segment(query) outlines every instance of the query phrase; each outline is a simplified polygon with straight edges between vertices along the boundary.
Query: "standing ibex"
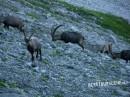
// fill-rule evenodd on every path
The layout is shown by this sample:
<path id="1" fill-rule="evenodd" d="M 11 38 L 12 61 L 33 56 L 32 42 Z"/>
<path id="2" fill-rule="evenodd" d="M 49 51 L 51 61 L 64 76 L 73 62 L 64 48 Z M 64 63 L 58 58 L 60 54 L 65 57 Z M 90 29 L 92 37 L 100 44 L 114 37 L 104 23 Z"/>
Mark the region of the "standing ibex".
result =
<path id="1" fill-rule="evenodd" d="M 101 53 L 105 53 L 110 54 L 112 53 L 112 43 L 107 43 L 103 45 L 100 51 Z"/>
<path id="2" fill-rule="evenodd" d="M 27 49 L 30 53 L 32 57 L 31 59 L 33 63 L 34 59 L 34 55 L 36 52 L 36 57 L 37 59 L 40 54 L 40 60 L 42 60 L 42 54 L 41 49 L 41 45 L 40 40 L 36 37 L 31 36 L 34 34 L 32 33 L 28 39 L 25 33 L 26 32 L 23 32 L 24 36 L 25 44 L 26 42 Z"/>
<path id="3" fill-rule="evenodd" d="M 129 59 L 130 61 L 130 50 L 122 50 L 122 51 L 118 53 L 114 52 L 112 54 L 112 58 L 114 59 L 118 58 L 123 59 L 126 61 L 127 64 Z"/>
<path id="4" fill-rule="evenodd" d="M 8 16 L 10 15 L 6 16 L 1 16 L 0 23 L 1 25 L 3 23 L 4 24 L 4 28 L 8 28 L 9 30 L 9 26 L 11 26 L 17 28 L 21 31 L 25 30 L 23 29 L 24 25 L 22 20 L 20 18 L 13 16 Z"/>
<path id="5" fill-rule="evenodd" d="M 57 35 L 55 35 L 56 30 L 60 27 L 64 25 L 60 25 L 58 26 L 52 31 L 51 30 L 52 41 L 61 40 L 65 42 L 66 43 L 68 43 L 69 42 L 78 44 L 83 50 L 84 48 L 85 39 L 80 33 L 76 32 L 72 32 L 66 31 L 68 32 L 62 32 L 61 34 Z"/>

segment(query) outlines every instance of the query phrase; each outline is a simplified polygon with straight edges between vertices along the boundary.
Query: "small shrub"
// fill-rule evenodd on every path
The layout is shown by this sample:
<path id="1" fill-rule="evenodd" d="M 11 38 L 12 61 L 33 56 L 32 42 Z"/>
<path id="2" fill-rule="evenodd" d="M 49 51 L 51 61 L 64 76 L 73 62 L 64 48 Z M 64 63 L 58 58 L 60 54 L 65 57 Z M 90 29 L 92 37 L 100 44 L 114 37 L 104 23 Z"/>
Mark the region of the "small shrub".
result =
<path id="1" fill-rule="evenodd" d="M 62 52 L 56 49 L 52 51 L 54 52 L 51 53 L 51 56 L 62 56 Z"/>
<path id="2" fill-rule="evenodd" d="M 59 93 L 60 94 L 55 94 L 54 97 L 65 97 L 63 95 Z"/>
<path id="3" fill-rule="evenodd" d="M 49 80 L 49 76 L 47 75 L 43 75 L 42 73 L 41 77 L 42 81 L 47 82 Z"/>
<path id="4" fill-rule="evenodd" d="M 7 87 L 7 83 L 5 81 L 1 80 L 0 81 L 0 88 L 2 88 Z"/>

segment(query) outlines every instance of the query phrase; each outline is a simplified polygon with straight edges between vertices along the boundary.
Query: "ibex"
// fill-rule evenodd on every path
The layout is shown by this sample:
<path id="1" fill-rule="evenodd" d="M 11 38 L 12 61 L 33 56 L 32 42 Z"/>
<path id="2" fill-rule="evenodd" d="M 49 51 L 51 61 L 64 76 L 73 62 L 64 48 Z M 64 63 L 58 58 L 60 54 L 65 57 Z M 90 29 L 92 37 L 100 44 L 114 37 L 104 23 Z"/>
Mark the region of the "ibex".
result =
<path id="1" fill-rule="evenodd" d="M 71 31 L 62 32 L 61 34 L 57 35 L 55 35 L 56 30 L 60 27 L 64 25 L 61 25 L 57 26 L 52 32 L 51 30 L 52 41 L 61 40 L 65 42 L 66 43 L 68 43 L 69 42 L 78 44 L 83 50 L 84 48 L 85 39 L 80 33 L 76 32 L 69 32 Z"/>
<path id="2" fill-rule="evenodd" d="M 22 20 L 20 18 L 13 16 L 8 16 L 10 15 L 6 16 L 1 16 L 0 24 L 4 23 L 2 24 L 4 24 L 4 28 L 8 28 L 9 30 L 9 26 L 17 28 L 21 31 L 25 30 L 23 29 L 24 25 Z"/>
<path id="3" fill-rule="evenodd" d="M 24 36 L 25 44 L 26 42 L 27 49 L 30 53 L 32 57 L 31 59 L 33 63 L 34 59 L 34 54 L 36 54 L 36 57 L 37 59 L 40 54 L 40 60 L 42 60 L 42 58 L 41 45 L 40 40 L 36 37 L 31 36 L 34 34 L 32 33 L 28 39 L 25 33 L 26 32 L 23 32 Z"/>
<path id="4" fill-rule="evenodd" d="M 112 58 L 114 59 L 121 58 L 119 59 L 124 59 L 126 62 L 127 64 L 130 59 L 130 50 L 122 50 L 122 51 L 118 53 L 114 53 L 113 51 L 112 56 Z"/>
<path id="5" fill-rule="evenodd" d="M 116 59 L 121 57 L 121 53 L 119 52 L 112 52 L 111 57 L 113 58 L 111 59 Z"/>
<path id="6" fill-rule="evenodd" d="M 104 44 L 101 49 L 100 52 L 103 53 L 111 54 L 112 52 L 112 43 L 106 43 L 108 44 Z"/>

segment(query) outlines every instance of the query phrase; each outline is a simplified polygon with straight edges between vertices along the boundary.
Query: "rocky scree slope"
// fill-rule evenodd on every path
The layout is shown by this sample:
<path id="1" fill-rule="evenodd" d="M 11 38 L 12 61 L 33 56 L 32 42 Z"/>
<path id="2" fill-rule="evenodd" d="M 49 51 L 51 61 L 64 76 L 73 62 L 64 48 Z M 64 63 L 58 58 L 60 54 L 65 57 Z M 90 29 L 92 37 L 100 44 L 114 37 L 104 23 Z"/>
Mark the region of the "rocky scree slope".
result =
<path id="1" fill-rule="evenodd" d="M 8 14 L 17 16 L 24 20 L 26 26 L 28 30 L 27 33 L 29 35 L 33 32 L 35 32 L 34 36 L 40 37 L 42 44 L 42 53 L 43 61 L 36 61 L 37 68 L 32 68 L 30 65 L 30 55 L 26 49 L 23 34 L 14 28 L 4 29 L 2 25 L 0 27 L 0 33 L 2 33 L 0 36 L 0 97 L 129 97 L 130 93 L 130 84 L 114 86 L 100 87 L 89 88 L 87 84 L 91 82 L 104 81 L 118 81 L 116 80 L 130 81 L 130 63 L 126 64 L 124 60 L 113 60 L 107 55 L 96 52 L 95 53 L 96 49 L 92 50 L 89 45 L 99 45 L 103 44 L 107 42 L 112 42 L 113 44 L 114 51 L 119 51 L 123 49 L 129 49 L 129 41 L 126 36 L 118 33 L 116 34 L 113 32 L 118 32 L 118 30 L 108 29 L 106 26 L 100 25 L 102 23 L 97 22 L 98 16 L 103 15 L 99 13 L 98 14 L 92 11 L 85 9 L 80 9 L 63 1 L 59 0 L 0 0 L 0 8 L 1 14 Z M 87 44 L 88 44 L 84 52 L 78 45 L 70 43 L 66 44 L 60 41 L 52 42 L 51 39 L 50 32 L 53 25 L 56 24 L 65 24 L 65 26 L 59 29 L 58 33 L 69 30 L 70 31 L 77 31 L 81 33 L 85 36 Z M 113 16 L 113 17 L 121 20 L 119 21 L 128 26 L 124 20 Z M 103 17 L 106 17 L 105 13 Z M 124 41 L 126 39 L 128 42 Z"/>

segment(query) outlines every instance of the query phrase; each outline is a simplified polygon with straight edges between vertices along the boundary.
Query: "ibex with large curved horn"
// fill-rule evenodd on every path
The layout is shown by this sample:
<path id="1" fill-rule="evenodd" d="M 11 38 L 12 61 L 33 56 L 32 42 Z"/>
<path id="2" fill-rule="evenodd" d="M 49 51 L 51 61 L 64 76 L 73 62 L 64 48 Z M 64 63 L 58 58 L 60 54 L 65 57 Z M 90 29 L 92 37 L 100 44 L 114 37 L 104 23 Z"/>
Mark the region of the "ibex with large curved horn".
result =
<path id="1" fill-rule="evenodd" d="M 34 59 L 34 55 L 36 52 L 36 57 L 37 59 L 40 54 L 40 60 L 42 60 L 42 58 L 41 45 L 40 40 L 36 37 L 33 36 L 34 33 L 33 33 L 27 38 L 26 34 L 24 33 L 26 32 L 23 32 L 24 36 L 25 44 L 26 42 L 27 49 L 30 53 L 32 57 L 31 59 L 33 63 Z"/>
<path id="2" fill-rule="evenodd" d="M 52 41 L 61 40 L 65 42 L 66 43 L 68 43 L 69 42 L 78 44 L 82 49 L 84 49 L 84 45 L 85 41 L 83 40 L 85 40 L 84 35 L 83 37 L 80 33 L 76 32 L 74 32 L 70 31 L 72 32 L 69 31 L 63 32 L 59 35 L 55 35 L 56 30 L 60 27 L 64 25 L 60 25 L 58 26 L 53 30 L 51 30 Z"/>

